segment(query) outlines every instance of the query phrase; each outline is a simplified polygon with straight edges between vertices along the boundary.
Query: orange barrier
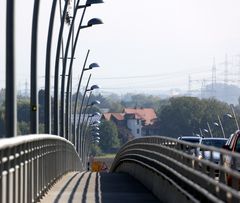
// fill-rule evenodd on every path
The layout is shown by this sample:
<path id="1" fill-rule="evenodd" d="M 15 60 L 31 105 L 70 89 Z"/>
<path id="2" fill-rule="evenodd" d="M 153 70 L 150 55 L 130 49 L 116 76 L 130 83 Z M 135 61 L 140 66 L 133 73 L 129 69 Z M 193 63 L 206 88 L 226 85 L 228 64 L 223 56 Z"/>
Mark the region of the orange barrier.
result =
<path id="1" fill-rule="evenodd" d="M 108 168 L 105 162 L 97 161 L 93 161 L 92 164 L 92 171 L 95 172 L 101 172 L 109 170 L 108 169 Z"/>

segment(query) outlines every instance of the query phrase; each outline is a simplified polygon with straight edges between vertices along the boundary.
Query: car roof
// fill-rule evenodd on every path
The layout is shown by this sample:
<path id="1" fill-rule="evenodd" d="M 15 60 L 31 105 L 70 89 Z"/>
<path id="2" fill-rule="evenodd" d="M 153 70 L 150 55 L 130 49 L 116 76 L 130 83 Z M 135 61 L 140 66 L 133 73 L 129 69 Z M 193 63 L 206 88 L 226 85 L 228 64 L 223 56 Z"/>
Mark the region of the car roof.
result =
<path id="1" fill-rule="evenodd" d="M 200 139 L 200 137 L 194 136 L 181 136 L 177 139 Z"/>
<path id="2" fill-rule="evenodd" d="M 229 140 L 227 138 L 217 137 L 212 138 L 211 136 L 211 138 L 209 137 L 205 138 L 207 137 L 201 138 L 203 141 L 203 139 L 206 140 Z"/>

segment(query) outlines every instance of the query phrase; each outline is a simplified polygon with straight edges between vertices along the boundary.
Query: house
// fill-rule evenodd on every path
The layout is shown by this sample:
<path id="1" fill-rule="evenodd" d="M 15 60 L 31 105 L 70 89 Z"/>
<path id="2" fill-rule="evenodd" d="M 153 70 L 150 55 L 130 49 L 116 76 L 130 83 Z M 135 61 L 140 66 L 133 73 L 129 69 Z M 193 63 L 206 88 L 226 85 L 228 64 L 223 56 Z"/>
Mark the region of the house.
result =
<path id="1" fill-rule="evenodd" d="M 154 124 L 157 118 L 155 111 L 151 108 L 125 108 L 122 113 L 104 113 L 102 119 L 109 120 L 113 121 L 116 125 L 117 127 L 122 129 L 123 128 L 127 129 L 132 136 L 136 138 L 143 136 L 152 135 L 157 133 L 157 129 L 155 125 L 154 127 Z"/>

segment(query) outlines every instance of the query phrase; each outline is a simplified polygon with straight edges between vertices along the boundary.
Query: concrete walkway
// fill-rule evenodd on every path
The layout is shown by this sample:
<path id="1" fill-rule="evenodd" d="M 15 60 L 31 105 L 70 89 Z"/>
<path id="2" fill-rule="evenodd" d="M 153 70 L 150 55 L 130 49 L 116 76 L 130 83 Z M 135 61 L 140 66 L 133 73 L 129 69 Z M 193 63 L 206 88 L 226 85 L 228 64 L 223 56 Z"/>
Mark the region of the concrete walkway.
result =
<path id="1" fill-rule="evenodd" d="M 145 187 L 133 178 L 126 174 L 120 173 L 100 173 L 84 172 L 82 173 L 70 173 L 64 176 L 61 180 L 56 183 L 40 202 L 45 203 L 95 203 L 93 202 L 100 203 L 152 203 L 159 202 Z"/>

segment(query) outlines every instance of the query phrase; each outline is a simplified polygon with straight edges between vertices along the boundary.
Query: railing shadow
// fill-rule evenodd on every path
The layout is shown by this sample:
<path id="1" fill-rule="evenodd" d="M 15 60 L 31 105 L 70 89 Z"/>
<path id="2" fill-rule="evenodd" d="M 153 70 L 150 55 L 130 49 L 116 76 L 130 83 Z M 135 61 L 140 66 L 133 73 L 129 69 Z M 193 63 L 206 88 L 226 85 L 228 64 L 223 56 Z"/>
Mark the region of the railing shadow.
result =
<path id="1" fill-rule="evenodd" d="M 61 201 L 59 201 L 61 198 L 63 194 L 69 185 L 72 181 L 79 173 L 77 173 L 73 175 L 66 183 L 59 193 L 54 201 L 54 203 L 58 203 Z M 84 174 L 82 174 L 79 179 L 81 179 L 82 178 Z"/>
<path id="2" fill-rule="evenodd" d="M 92 174 L 93 173 L 89 173 L 89 176 L 88 177 L 83 191 L 82 200 L 81 202 L 84 203 L 88 203 L 86 202 L 87 198 L 87 194 L 89 186 L 90 181 Z M 71 202 L 70 200 L 69 202 Z"/>

